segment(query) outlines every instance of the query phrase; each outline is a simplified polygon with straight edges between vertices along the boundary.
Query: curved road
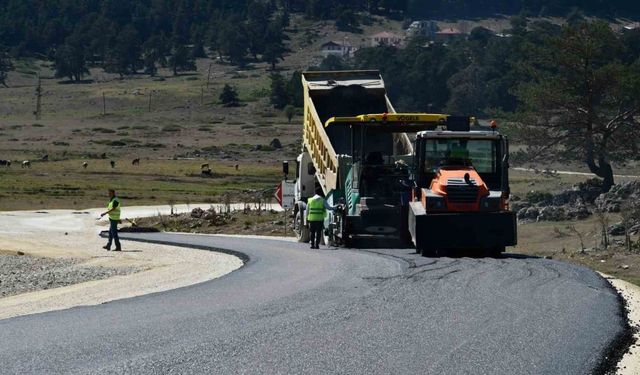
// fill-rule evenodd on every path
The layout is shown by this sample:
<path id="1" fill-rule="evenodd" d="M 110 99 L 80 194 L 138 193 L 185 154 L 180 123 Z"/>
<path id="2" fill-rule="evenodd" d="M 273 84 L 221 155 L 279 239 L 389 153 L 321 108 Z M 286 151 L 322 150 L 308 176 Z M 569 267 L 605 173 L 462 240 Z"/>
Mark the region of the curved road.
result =
<path id="1" fill-rule="evenodd" d="M 79 373 L 331 374 L 588 374 L 598 366 L 615 337 L 623 331 L 624 322 L 617 297 L 605 281 L 590 270 L 555 261 L 514 256 L 502 259 L 422 258 L 407 250 L 310 250 L 300 244 L 282 241 L 171 234 L 122 234 L 125 238 L 240 251 L 250 258 L 244 267 L 220 279 L 176 290 L 93 306 L 0 320 L 0 373 Z"/>

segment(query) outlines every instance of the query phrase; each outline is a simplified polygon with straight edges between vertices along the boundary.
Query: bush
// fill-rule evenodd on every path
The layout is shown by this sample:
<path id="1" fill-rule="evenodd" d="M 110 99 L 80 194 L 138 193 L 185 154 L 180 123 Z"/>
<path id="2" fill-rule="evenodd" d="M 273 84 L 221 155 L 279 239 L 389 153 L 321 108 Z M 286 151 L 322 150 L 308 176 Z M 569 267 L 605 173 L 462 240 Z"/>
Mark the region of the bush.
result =
<path id="1" fill-rule="evenodd" d="M 117 132 L 116 131 L 111 129 L 99 127 L 98 127 L 91 129 L 95 132 L 108 134 L 113 133 Z"/>
<path id="2" fill-rule="evenodd" d="M 178 125 L 167 125 L 163 127 L 162 126 L 162 131 L 165 132 L 178 132 L 182 130 L 182 129 L 183 128 Z"/>

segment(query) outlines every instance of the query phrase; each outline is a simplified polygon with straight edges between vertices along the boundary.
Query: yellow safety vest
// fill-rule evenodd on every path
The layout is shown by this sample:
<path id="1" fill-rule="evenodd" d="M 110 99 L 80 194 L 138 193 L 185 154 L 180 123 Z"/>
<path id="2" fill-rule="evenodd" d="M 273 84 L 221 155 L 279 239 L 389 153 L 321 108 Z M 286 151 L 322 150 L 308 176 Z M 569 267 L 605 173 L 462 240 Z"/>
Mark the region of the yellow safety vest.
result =
<path id="1" fill-rule="evenodd" d="M 118 197 L 114 197 L 109 203 L 106 210 L 111 211 L 108 215 L 109 215 L 109 219 L 114 221 L 118 221 L 120 220 L 121 212 L 121 202 Z M 113 208 L 114 202 L 118 203 L 117 207 Z"/>
<path id="2" fill-rule="evenodd" d="M 326 210 L 324 204 L 324 199 L 321 197 L 313 197 L 308 200 L 307 205 L 307 212 L 308 210 L 307 219 L 309 221 L 324 221 L 325 216 L 326 214 Z"/>

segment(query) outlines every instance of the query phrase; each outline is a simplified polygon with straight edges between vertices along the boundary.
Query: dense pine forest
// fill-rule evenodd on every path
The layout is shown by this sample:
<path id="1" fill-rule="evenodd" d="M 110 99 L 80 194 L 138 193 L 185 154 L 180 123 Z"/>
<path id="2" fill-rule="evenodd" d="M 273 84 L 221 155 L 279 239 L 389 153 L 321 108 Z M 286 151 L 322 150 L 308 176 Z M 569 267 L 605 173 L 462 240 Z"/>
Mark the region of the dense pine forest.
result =
<path id="1" fill-rule="evenodd" d="M 516 14 L 525 13 L 531 16 L 564 16 L 579 9 L 589 15 L 604 17 L 627 17 L 640 14 L 640 3 L 629 1 L 524 0 L 520 1 L 490 0 L 477 1 L 451 0 L 249 0 L 182 0 L 178 1 L 156 0 L 1 0 L 0 5 L 0 43 L 14 56 L 45 55 L 51 57 L 62 48 L 62 53 L 69 53 L 71 49 L 81 49 L 90 62 L 100 61 L 122 72 L 133 68 L 134 63 L 126 58 L 136 53 L 144 54 L 147 64 L 163 53 L 162 48 L 178 48 L 182 45 L 191 44 L 197 47 L 196 55 L 201 54 L 200 45 L 209 45 L 224 52 L 230 52 L 232 45 L 241 50 L 245 47 L 253 56 L 266 51 L 270 54 L 279 54 L 278 46 L 269 45 L 287 23 L 288 13 L 303 13 L 309 19 L 336 20 L 344 24 L 357 23 L 361 12 L 384 15 L 398 19 L 476 17 L 500 14 Z"/>

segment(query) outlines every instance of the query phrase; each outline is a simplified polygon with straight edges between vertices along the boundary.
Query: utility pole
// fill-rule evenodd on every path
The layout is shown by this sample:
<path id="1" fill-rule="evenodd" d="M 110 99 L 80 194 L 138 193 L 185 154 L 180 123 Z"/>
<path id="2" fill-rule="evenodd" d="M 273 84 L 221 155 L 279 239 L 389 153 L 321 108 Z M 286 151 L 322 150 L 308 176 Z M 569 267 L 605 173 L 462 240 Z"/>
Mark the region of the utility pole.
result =
<path id="1" fill-rule="evenodd" d="M 36 97 L 36 105 L 35 116 L 36 120 L 40 120 L 41 116 L 41 99 L 42 95 L 41 80 L 39 72 L 37 75 Z"/>

